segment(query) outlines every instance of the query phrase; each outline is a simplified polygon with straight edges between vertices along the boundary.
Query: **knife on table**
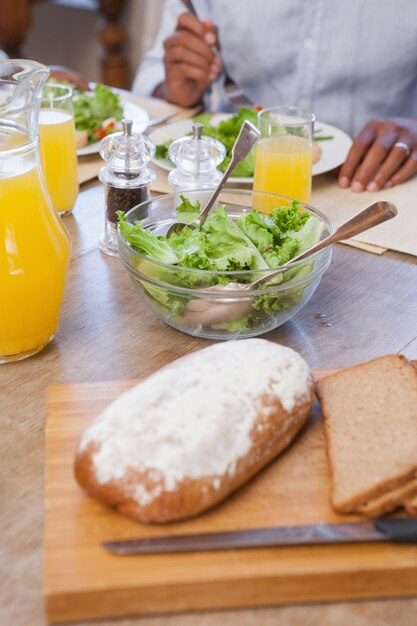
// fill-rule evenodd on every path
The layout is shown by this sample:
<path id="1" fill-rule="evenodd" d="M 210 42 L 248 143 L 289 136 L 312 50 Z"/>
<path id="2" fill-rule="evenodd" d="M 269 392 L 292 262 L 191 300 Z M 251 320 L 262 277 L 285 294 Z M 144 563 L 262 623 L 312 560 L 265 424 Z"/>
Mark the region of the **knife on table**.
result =
<path id="1" fill-rule="evenodd" d="M 117 555 L 127 555 L 173 553 L 234 549 L 322 544 L 372 542 L 417 543 L 417 519 L 403 518 L 385 518 L 371 521 L 339 524 L 329 524 L 323 523 L 312 525 L 279 527 L 193 534 L 161 536 L 134 539 L 107 541 L 102 543 L 103 547 Z"/>

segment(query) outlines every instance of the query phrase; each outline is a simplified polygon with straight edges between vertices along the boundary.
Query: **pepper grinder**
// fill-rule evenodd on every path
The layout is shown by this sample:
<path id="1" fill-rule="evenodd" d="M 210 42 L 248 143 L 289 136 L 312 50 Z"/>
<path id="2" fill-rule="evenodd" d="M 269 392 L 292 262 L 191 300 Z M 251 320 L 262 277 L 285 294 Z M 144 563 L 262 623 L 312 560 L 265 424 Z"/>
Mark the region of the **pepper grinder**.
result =
<path id="1" fill-rule="evenodd" d="M 122 132 L 112 134 L 102 140 L 100 146 L 100 155 L 106 161 L 107 165 L 102 167 L 99 174 L 99 179 L 105 186 L 105 231 L 104 236 L 99 242 L 99 247 L 101 251 L 112 256 L 118 256 L 117 231 L 117 210 L 125 211 L 149 199 L 150 186 L 156 175 L 152 169 L 148 168 L 148 164 L 155 154 L 155 146 L 147 137 L 132 132 L 133 121 L 126 119 L 122 119 Z"/>
<path id="2" fill-rule="evenodd" d="M 192 135 L 186 136 L 173 141 L 168 150 L 169 157 L 177 168 L 169 172 L 168 181 L 173 186 L 176 196 L 175 205 L 182 203 L 179 197 L 180 193 L 197 189 L 215 189 L 223 175 L 216 167 L 225 159 L 226 149 L 220 141 L 202 134 L 204 125 L 195 121 L 192 125 Z"/>

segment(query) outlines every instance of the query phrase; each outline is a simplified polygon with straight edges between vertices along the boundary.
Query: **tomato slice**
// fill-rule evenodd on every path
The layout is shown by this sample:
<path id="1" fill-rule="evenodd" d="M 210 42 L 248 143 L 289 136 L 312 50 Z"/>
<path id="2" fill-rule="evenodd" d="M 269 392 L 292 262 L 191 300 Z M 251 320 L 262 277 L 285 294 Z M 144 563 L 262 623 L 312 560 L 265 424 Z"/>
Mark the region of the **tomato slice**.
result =
<path id="1" fill-rule="evenodd" d="M 94 130 L 93 133 L 96 139 L 99 140 L 103 139 L 107 134 L 106 130 L 102 128 L 98 128 Z"/>

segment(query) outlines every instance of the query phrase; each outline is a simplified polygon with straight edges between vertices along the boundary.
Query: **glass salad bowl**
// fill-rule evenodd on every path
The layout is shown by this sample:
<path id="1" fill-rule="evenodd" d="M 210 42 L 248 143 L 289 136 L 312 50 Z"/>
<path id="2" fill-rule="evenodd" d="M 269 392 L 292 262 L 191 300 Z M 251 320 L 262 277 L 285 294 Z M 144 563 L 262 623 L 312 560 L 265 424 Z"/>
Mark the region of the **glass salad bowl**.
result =
<path id="1" fill-rule="evenodd" d="M 294 316 L 311 298 L 331 260 L 331 248 L 327 248 L 291 265 L 278 276 L 251 289 L 250 285 L 286 260 L 286 250 L 291 249 L 291 258 L 334 232 L 331 223 L 323 214 L 309 205 L 298 203 L 304 223 L 296 228 L 288 222 L 289 230 L 285 230 L 286 218 L 271 211 L 272 207 L 285 207 L 286 216 L 294 200 L 285 196 L 248 190 L 225 189 L 220 195 L 217 204 L 216 223 L 211 213 L 203 226 L 208 230 L 202 235 L 211 247 L 207 255 L 200 255 L 198 232 L 188 229 L 177 236 L 175 245 L 164 238 L 169 227 L 177 221 L 186 221 L 186 214 L 179 220 L 175 208 L 182 200 L 175 194 L 156 197 L 137 206 L 126 213 L 118 230 L 119 256 L 139 294 L 162 320 L 172 327 L 190 335 L 216 340 L 254 337 L 273 330 Z M 275 253 L 268 248 L 268 236 L 255 225 L 245 224 L 254 208 L 266 214 L 266 219 L 274 238 L 282 244 Z M 202 207 L 212 192 L 205 190 L 185 191 L 186 198 L 193 204 L 198 200 Z M 142 248 L 143 235 L 151 240 L 145 244 L 146 251 Z M 179 265 L 184 257 L 192 267 Z M 188 236 L 184 251 L 182 238 Z M 139 226 L 132 227 L 139 220 Z M 239 221 L 241 229 L 235 224 Z"/>

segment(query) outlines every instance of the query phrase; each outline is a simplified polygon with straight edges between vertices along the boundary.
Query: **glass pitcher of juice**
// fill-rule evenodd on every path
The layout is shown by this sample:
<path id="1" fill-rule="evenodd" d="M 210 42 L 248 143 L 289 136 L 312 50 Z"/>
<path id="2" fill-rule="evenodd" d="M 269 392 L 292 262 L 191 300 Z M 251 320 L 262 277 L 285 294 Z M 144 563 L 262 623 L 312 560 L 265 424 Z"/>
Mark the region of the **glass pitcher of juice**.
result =
<path id="1" fill-rule="evenodd" d="M 70 243 L 68 233 L 53 207 L 41 173 L 38 140 L 38 114 L 42 89 L 49 75 L 48 68 L 32 61 L 8 60 L 0 62 L 0 363 L 22 359 L 36 353 L 50 342 L 57 330 L 70 250 Z"/>

